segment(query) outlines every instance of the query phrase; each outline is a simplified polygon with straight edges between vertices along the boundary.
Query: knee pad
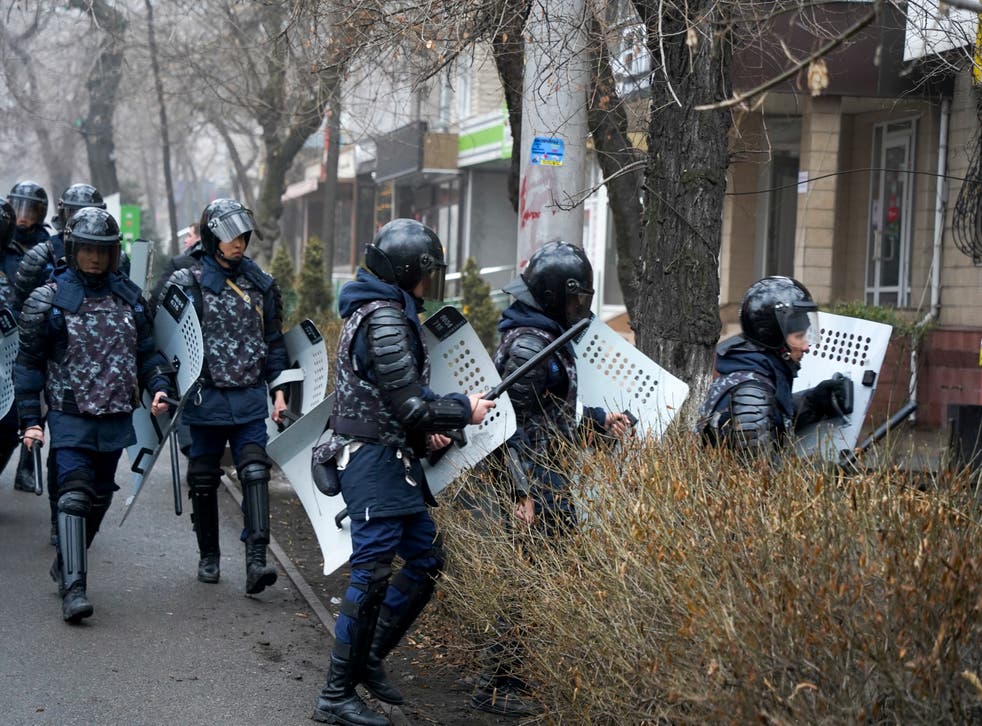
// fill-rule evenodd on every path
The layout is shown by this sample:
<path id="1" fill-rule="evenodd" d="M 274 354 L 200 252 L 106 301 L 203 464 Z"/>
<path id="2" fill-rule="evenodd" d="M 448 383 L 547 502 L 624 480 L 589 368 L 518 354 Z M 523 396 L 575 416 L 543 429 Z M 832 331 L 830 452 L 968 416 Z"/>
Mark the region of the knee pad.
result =
<path id="1" fill-rule="evenodd" d="M 365 593 L 360 610 L 366 609 L 365 605 L 377 604 L 381 602 L 385 595 L 392 574 L 391 561 L 377 561 L 361 565 L 352 566 L 352 573 L 351 586 Z M 357 618 L 357 614 L 350 616 Z"/>
<path id="2" fill-rule="evenodd" d="M 216 491 L 220 484 L 222 471 L 220 467 L 220 456 L 203 456 L 189 460 L 187 479 L 191 496 L 197 493 L 205 494 Z"/>
<path id="3" fill-rule="evenodd" d="M 271 462 L 264 448 L 257 444 L 252 443 L 244 445 L 238 458 L 237 465 L 240 471 L 251 465 L 261 465 L 267 469 L 271 467 Z"/>
<path id="4" fill-rule="evenodd" d="M 57 488 L 60 494 L 64 494 L 70 492 L 81 492 L 85 494 L 89 500 L 96 498 L 96 494 L 93 482 L 90 473 L 84 470 L 79 469 L 71 472 L 67 475 L 65 479 Z"/>
<path id="5" fill-rule="evenodd" d="M 261 484 L 268 484 L 270 479 L 269 468 L 262 464 L 253 462 L 239 468 L 238 473 L 239 479 L 244 487 L 254 486 Z"/>
<path id="6" fill-rule="evenodd" d="M 87 491 L 79 490 L 70 490 L 68 491 L 63 491 L 58 501 L 58 508 L 59 512 L 74 516 L 83 517 L 87 516 L 91 510 L 92 506 L 92 499 Z"/>

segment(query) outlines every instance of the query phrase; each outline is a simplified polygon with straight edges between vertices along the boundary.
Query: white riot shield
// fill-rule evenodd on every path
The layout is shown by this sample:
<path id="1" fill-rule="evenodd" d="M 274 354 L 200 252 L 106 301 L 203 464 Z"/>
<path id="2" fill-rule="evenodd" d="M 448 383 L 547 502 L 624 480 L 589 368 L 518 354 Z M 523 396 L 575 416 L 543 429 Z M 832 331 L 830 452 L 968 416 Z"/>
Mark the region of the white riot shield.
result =
<path id="1" fill-rule="evenodd" d="M 341 495 L 329 497 L 320 492 L 315 485 L 311 474 L 312 452 L 325 428 L 333 408 L 334 398 L 333 393 L 285 430 L 267 445 L 267 455 L 277 463 L 296 492 L 314 529 L 324 560 L 324 574 L 328 575 L 348 561 L 352 551 L 350 528 L 350 519 L 338 518 L 346 508 Z"/>
<path id="2" fill-rule="evenodd" d="M 144 390 L 141 399 L 141 405 L 134 410 L 132 420 L 137 439 L 135 444 L 126 449 L 133 477 L 131 494 L 126 498 L 120 525 L 125 521 L 145 481 L 167 442 L 168 436 L 176 427 L 181 411 L 190 399 L 201 372 L 204 354 L 200 325 L 193 305 L 185 293 L 176 286 L 170 286 L 154 318 L 154 333 L 158 348 L 177 370 L 176 381 L 180 403 L 176 410 L 154 417 L 149 413 L 153 396 Z"/>
<path id="3" fill-rule="evenodd" d="M 148 289 L 148 279 L 152 264 L 153 243 L 149 240 L 137 239 L 132 242 L 129 256 L 130 260 L 129 279 L 137 285 L 143 290 Z"/>
<path id="4" fill-rule="evenodd" d="M 284 342 L 289 360 L 292 367 L 286 370 L 270 384 L 271 388 L 285 384 L 289 385 L 288 408 L 295 418 L 305 415 L 324 399 L 327 387 L 329 368 L 327 351 L 322 335 L 312 321 L 306 319 L 284 334 Z M 269 442 L 281 434 L 277 426 L 270 417 L 267 421 Z M 273 406 L 270 402 L 270 414 Z"/>
<path id="5" fill-rule="evenodd" d="M 801 455 L 816 456 L 838 463 L 841 450 L 852 450 L 857 444 L 876 385 L 893 327 L 886 324 L 822 312 L 819 312 L 820 342 L 805 355 L 793 387 L 795 393 L 812 388 L 837 373 L 841 373 L 852 380 L 854 395 L 853 412 L 842 419 L 826 419 L 801 434 L 798 441 L 798 450 Z"/>
<path id="6" fill-rule="evenodd" d="M 19 348 L 18 326 L 13 314 L 8 308 L 2 308 L 0 312 L 0 419 L 7 414 L 14 401 L 14 390 L 12 378 L 13 367 Z"/>
<path id="7" fill-rule="evenodd" d="M 500 382 L 500 377 L 490 357 L 474 330 L 459 311 L 447 305 L 424 322 L 424 339 L 431 364 L 430 387 L 434 392 L 443 395 L 454 392 L 471 393 L 485 393 Z M 481 424 L 467 426 L 463 431 L 465 442 L 463 446 L 454 443 L 434 466 L 424 460 L 423 465 L 431 492 L 435 495 L 465 471 L 471 468 L 504 443 L 516 431 L 516 418 L 507 394 L 503 394 Z"/>
<path id="8" fill-rule="evenodd" d="M 688 395 L 688 385 L 662 368 L 595 316 L 590 325 L 575 344 L 579 401 L 585 406 L 599 406 L 610 412 L 630 411 L 638 420 L 637 429 L 639 434 L 659 438 L 680 410 Z"/>

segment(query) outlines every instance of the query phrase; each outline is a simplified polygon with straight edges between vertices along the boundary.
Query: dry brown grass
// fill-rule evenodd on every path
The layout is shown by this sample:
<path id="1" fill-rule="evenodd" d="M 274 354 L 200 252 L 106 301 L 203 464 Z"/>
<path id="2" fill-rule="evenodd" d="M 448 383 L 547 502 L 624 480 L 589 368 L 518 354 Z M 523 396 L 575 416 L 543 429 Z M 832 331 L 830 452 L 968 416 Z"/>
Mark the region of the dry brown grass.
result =
<path id="1" fill-rule="evenodd" d="M 566 723 L 982 723 L 980 655 L 982 529 L 976 500 L 966 477 L 918 485 L 898 470 L 848 477 L 795 459 L 778 466 L 741 467 L 725 453 L 704 451 L 683 435 L 662 444 L 638 444 L 589 460 L 571 453 L 566 459 L 577 473 L 582 527 L 559 542 L 550 542 L 528 530 L 514 532 L 486 506 L 498 497 L 486 476 L 467 481 L 453 503 L 436 510 L 450 555 L 441 598 L 464 646 L 479 652 L 506 621 L 524 656 L 520 668 L 546 709 L 546 721 Z"/>

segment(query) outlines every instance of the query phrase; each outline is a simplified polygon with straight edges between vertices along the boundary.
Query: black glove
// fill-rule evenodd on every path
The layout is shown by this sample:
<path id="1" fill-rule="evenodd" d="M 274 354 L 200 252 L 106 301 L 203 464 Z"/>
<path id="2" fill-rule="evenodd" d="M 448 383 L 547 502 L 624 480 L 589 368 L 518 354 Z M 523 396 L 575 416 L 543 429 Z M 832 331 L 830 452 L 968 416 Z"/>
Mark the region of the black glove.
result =
<path id="1" fill-rule="evenodd" d="M 816 413 L 820 413 L 823 417 L 828 418 L 853 413 L 853 383 L 851 379 L 837 373 L 832 378 L 822 382 L 808 392 L 806 396 L 809 405 Z"/>

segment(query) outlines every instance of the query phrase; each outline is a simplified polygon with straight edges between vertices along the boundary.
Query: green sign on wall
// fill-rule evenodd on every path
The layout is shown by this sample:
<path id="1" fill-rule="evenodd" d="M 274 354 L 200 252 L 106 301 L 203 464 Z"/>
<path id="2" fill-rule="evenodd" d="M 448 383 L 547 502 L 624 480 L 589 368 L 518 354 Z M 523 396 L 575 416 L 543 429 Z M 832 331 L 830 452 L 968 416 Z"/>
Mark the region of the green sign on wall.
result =
<path id="1" fill-rule="evenodd" d="M 130 242 L 141 237 L 141 209 L 139 205 L 121 205 L 120 210 L 120 224 L 121 234 L 124 241 Z"/>

